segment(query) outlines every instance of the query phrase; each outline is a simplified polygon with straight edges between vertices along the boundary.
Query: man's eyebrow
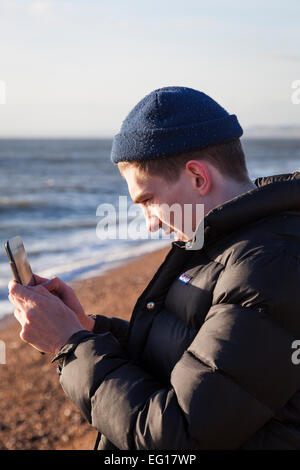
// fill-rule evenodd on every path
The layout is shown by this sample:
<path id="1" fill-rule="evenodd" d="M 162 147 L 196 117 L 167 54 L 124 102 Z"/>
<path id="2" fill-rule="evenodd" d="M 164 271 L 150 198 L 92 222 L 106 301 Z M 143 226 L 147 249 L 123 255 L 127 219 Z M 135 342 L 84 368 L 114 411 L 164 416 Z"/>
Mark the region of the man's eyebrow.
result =
<path id="1" fill-rule="evenodd" d="M 143 193 L 141 193 L 134 199 L 133 200 L 134 203 L 137 204 L 141 203 L 147 199 L 149 199 L 151 195 L 151 193 L 145 192 Z"/>

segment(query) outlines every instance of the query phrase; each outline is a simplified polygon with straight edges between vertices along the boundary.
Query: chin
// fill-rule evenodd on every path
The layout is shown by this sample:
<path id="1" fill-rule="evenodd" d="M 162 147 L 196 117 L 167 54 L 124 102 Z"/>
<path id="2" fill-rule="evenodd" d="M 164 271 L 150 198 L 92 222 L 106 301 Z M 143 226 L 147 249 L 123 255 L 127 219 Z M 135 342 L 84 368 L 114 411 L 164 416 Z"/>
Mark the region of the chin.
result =
<path id="1" fill-rule="evenodd" d="M 184 242 L 188 241 L 187 237 L 183 234 L 179 234 L 175 233 L 174 236 L 174 241 L 180 241 Z"/>

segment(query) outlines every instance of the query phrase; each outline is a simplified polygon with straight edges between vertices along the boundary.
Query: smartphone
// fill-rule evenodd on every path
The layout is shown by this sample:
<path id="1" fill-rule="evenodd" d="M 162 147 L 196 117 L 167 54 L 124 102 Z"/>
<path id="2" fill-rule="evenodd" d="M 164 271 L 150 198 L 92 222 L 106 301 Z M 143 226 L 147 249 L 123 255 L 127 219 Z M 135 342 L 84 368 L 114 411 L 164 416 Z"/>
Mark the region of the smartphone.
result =
<path id="1" fill-rule="evenodd" d="M 15 279 L 17 282 L 25 286 L 30 286 L 35 285 L 35 282 L 31 267 L 25 250 L 23 242 L 20 236 L 16 236 L 5 243 L 5 249 L 7 253 L 12 271 Z"/>
<path id="2" fill-rule="evenodd" d="M 5 243 L 5 248 L 14 277 L 17 282 L 25 286 L 30 286 L 35 285 L 35 280 L 32 271 L 24 246 L 23 242 L 20 236 L 16 236 Z M 45 354 L 44 352 L 40 351 L 41 356 Z"/>

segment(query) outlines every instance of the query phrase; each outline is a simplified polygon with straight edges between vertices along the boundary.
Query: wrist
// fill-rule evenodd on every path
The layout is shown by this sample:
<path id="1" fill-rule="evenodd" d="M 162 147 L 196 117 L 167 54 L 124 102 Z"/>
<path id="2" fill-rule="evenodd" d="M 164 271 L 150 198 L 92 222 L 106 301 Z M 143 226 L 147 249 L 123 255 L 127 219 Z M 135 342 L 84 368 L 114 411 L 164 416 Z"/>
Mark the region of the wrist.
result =
<path id="1" fill-rule="evenodd" d="M 82 330 L 77 330 L 67 341 L 60 349 L 60 350 L 55 352 L 55 355 L 51 362 L 59 361 L 60 366 L 60 370 L 62 366 L 63 366 L 65 357 L 66 357 L 75 350 L 78 345 L 79 344 L 86 339 L 95 336 L 94 334 L 86 330 L 80 329 Z"/>
<path id="2" fill-rule="evenodd" d="M 84 330 L 86 328 L 78 328 L 70 330 L 69 330 L 64 339 L 59 342 L 55 347 L 54 354 L 57 355 L 62 348 L 67 344 L 74 334 Z"/>

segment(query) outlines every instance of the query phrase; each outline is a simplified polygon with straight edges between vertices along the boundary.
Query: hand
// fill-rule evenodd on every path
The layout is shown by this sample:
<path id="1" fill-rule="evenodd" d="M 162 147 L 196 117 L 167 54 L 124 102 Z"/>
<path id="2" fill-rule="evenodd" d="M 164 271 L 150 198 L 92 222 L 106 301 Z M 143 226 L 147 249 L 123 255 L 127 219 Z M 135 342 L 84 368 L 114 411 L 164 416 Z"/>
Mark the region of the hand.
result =
<path id="1" fill-rule="evenodd" d="M 22 326 L 20 334 L 21 339 L 34 347 L 40 351 L 50 353 L 57 353 L 73 334 L 83 329 L 76 314 L 60 299 L 49 292 L 46 288 L 41 285 L 33 286 L 23 286 L 14 280 L 9 282 L 9 300 L 17 307 L 14 312 L 16 318 Z"/>
<path id="2" fill-rule="evenodd" d="M 41 285 L 47 289 L 48 291 L 57 296 L 76 314 L 83 328 L 87 330 L 92 331 L 94 327 L 95 320 L 89 317 L 85 314 L 84 310 L 77 297 L 73 289 L 57 277 L 50 279 L 44 278 L 34 274 L 34 277 L 37 285 Z"/>

